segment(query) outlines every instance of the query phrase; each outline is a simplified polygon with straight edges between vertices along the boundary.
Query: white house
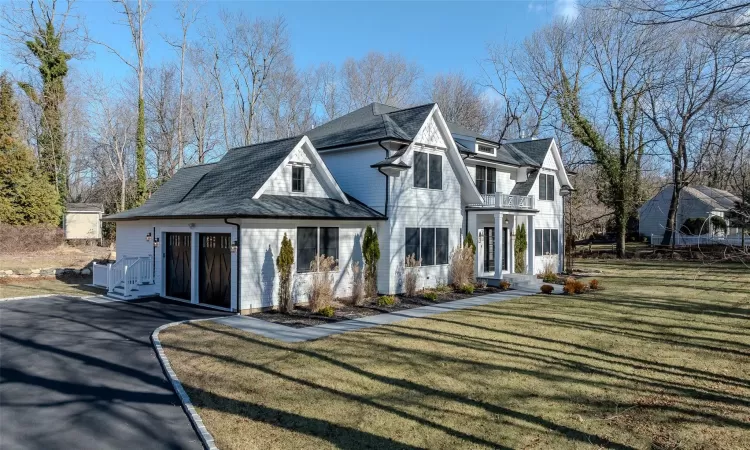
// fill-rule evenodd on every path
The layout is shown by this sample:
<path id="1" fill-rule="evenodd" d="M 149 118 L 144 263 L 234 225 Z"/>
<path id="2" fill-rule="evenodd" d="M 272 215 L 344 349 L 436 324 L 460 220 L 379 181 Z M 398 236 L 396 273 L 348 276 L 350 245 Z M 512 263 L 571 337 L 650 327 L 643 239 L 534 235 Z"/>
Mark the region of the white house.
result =
<path id="1" fill-rule="evenodd" d="M 680 196 L 676 219 L 676 225 L 679 229 L 687 219 L 696 218 L 723 217 L 740 202 L 740 198 L 726 191 L 705 186 L 686 186 L 680 192 Z M 639 231 L 642 236 L 653 237 L 653 242 L 659 244 L 664 233 L 673 190 L 672 186 L 667 186 L 646 202 L 639 209 Z M 725 234 L 724 230 L 714 230 L 712 223 L 708 220 L 706 232 L 710 236 L 717 234 L 733 236 L 741 232 L 736 228 L 728 228 Z M 688 238 L 684 239 L 678 235 L 678 244 L 683 240 L 692 241 Z"/>
<path id="2" fill-rule="evenodd" d="M 103 214 L 103 207 L 101 204 L 87 203 L 67 203 L 66 209 L 63 219 L 63 226 L 65 239 L 70 240 L 86 240 L 101 239 L 102 235 L 101 225 L 101 221 Z"/>
<path id="3" fill-rule="evenodd" d="M 559 264 L 563 241 L 561 188 L 570 186 L 556 143 L 551 139 L 498 143 L 445 121 L 436 103 L 401 109 L 374 103 L 309 131 L 305 135 L 230 150 L 218 163 L 182 168 L 142 206 L 104 218 L 117 223 L 117 262 L 111 266 L 95 266 L 95 283 L 108 286 L 112 294 L 124 296 L 159 295 L 245 313 L 277 305 L 278 278 L 275 263 L 284 233 L 291 239 L 295 250 L 294 301 L 305 302 L 310 263 L 317 253 L 335 257 L 339 264 L 334 276 L 336 296 L 350 296 L 352 263 L 362 263 L 362 237 L 368 224 L 378 231 L 381 254 L 378 270 L 378 290 L 382 293 L 400 293 L 405 255 L 414 254 L 423 263 L 419 270 L 425 287 L 450 282 L 449 265 L 451 251 L 461 244 L 468 230 L 478 243 L 477 274 L 492 283 L 513 275 L 512 250 L 515 224 L 526 223 L 529 229 L 529 256 L 526 272 L 532 275 L 539 271 L 542 255 L 548 254 Z"/>

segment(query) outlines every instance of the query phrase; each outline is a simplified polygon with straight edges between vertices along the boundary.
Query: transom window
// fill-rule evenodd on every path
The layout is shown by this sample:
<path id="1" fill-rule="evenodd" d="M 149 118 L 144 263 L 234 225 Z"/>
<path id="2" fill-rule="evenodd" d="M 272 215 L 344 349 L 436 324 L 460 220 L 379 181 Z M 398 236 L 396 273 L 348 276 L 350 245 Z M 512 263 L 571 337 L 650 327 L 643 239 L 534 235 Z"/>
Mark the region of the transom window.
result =
<path id="1" fill-rule="evenodd" d="M 559 233 L 557 229 L 535 229 L 535 240 L 534 244 L 535 252 L 535 256 L 552 255 L 557 255 L 559 252 Z"/>
<path id="2" fill-rule="evenodd" d="M 555 176 L 548 174 L 540 174 L 539 179 L 539 200 L 547 200 L 551 201 L 555 200 Z"/>
<path id="3" fill-rule="evenodd" d="M 297 272 L 308 272 L 316 270 L 312 266 L 315 260 L 315 257 L 319 255 L 327 257 L 333 257 L 337 262 L 339 257 L 339 228 L 335 227 L 297 227 Z"/>
<path id="4" fill-rule="evenodd" d="M 490 154 L 494 154 L 495 148 L 491 146 L 485 145 L 481 145 L 480 143 L 477 148 L 478 152 L 486 153 Z"/>
<path id="5" fill-rule="evenodd" d="M 440 155 L 414 151 L 414 162 L 413 166 L 414 172 L 414 187 L 442 190 L 442 156 Z"/>
<path id="6" fill-rule="evenodd" d="M 448 264 L 449 252 L 449 235 L 448 228 L 405 228 L 405 258 L 412 255 L 424 266 Z"/>
<path id="7" fill-rule="evenodd" d="M 292 166 L 292 192 L 304 192 L 304 166 Z"/>
<path id="8" fill-rule="evenodd" d="M 481 166 L 476 166 L 476 177 L 475 184 L 480 194 L 494 194 L 496 191 L 496 168 Z"/>

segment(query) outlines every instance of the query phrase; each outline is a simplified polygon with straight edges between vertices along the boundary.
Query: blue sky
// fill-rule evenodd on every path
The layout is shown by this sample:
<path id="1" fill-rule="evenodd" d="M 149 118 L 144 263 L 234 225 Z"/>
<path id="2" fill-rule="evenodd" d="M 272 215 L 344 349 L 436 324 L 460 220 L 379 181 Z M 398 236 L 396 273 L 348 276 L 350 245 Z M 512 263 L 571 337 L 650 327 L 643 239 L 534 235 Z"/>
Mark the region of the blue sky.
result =
<path id="1" fill-rule="evenodd" d="M 321 2 L 303 1 L 295 2 L 207 1 L 201 8 L 202 21 L 218 22 L 219 10 L 242 11 L 250 18 L 282 16 L 286 19 L 292 52 L 298 67 L 302 68 L 328 61 L 338 65 L 348 57 L 360 58 L 369 51 L 397 52 L 421 65 L 428 77 L 437 73 L 462 71 L 474 79 L 482 75 L 477 61 L 486 57 L 486 44 L 520 40 L 556 16 L 576 14 L 575 0 L 508 0 L 495 2 L 373 2 L 358 1 L 338 2 Z M 78 2 L 79 13 L 85 16 L 90 35 L 120 49 L 126 54 L 132 54 L 127 28 L 116 23 L 119 19 L 115 6 L 109 1 Z M 163 42 L 161 34 L 177 38 L 179 30 L 173 3 L 168 1 L 155 1 L 148 20 L 146 31 L 148 65 L 158 64 L 162 60 L 175 58 L 174 50 Z M 74 62 L 74 66 L 83 73 L 102 72 L 106 80 L 130 75 L 129 68 L 100 46 L 90 46 L 91 58 Z M 191 33 L 197 40 L 199 28 L 206 23 L 194 27 Z"/>

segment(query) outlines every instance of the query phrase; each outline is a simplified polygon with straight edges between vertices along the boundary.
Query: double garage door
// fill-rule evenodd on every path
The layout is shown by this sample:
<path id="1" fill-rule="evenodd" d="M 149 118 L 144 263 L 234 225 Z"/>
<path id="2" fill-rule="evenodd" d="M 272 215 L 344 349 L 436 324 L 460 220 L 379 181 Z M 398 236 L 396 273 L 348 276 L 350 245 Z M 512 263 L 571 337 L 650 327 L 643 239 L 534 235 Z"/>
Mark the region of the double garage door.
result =
<path id="1" fill-rule="evenodd" d="M 199 233 L 198 238 L 199 247 L 198 252 L 198 303 L 231 308 L 231 234 Z M 191 301 L 192 271 L 192 239 L 190 233 L 167 233 L 165 254 L 166 258 L 166 296 Z"/>

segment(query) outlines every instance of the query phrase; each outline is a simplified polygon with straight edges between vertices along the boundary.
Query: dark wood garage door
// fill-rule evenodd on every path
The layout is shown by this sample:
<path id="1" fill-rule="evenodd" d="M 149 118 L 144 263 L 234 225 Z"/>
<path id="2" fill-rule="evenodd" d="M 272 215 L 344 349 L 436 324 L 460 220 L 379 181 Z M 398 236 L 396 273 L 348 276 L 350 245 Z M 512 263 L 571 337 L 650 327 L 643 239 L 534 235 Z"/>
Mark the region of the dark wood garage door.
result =
<path id="1" fill-rule="evenodd" d="M 167 275 L 166 286 L 166 295 L 170 297 L 180 298 L 186 300 L 191 300 L 191 233 L 166 233 L 166 271 Z"/>
<path id="2" fill-rule="evenodd" d="M 200 272 L 200 291 L 199 302 L 231 309 L 231 234 L 199 234 L 200 246 L 199 256 Z"/>

